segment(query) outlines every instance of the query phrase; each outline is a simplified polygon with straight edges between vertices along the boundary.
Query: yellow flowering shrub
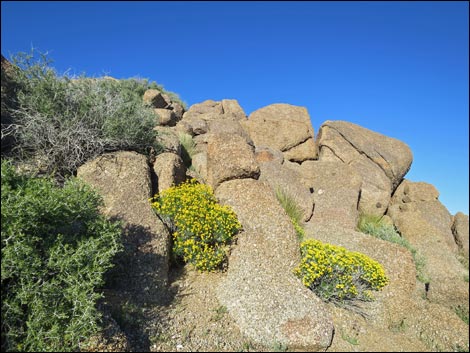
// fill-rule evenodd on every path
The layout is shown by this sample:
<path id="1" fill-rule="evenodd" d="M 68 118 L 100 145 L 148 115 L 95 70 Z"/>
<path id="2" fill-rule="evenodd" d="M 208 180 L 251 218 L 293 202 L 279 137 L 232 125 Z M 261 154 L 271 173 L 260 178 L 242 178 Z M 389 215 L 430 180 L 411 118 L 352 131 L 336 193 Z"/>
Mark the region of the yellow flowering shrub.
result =
<path id="1" fill-rule="evenodd" d="M 301 243 L 301 253 L 302 257 L 300 265 L 293 272 L 302 280 L 303 284 L 309 288 L 325 301 L 340 301 L 357 299 L 369 301 L 372 300 L 371 290 L 379 290 L 389 283 L 382 265 L 363 254 L 349 251 L 342 247 L 324 243 L 314 239 L 310 239 Z"/>
<path id="2" fill-rule="evenodd" d="M 175 255 L 192 264 L 200 271 L 212 271 L 219 267 L 226 257 L 226 247 L 231 238 L 241 227 L 234 212 L 229 207 L 218 204 L 210 186 L 197 183 L 194 179 L 170 188 L 155 196 L 152 203 L 154 209 L 172 230 L 173 244 L 173 251 Z"/>

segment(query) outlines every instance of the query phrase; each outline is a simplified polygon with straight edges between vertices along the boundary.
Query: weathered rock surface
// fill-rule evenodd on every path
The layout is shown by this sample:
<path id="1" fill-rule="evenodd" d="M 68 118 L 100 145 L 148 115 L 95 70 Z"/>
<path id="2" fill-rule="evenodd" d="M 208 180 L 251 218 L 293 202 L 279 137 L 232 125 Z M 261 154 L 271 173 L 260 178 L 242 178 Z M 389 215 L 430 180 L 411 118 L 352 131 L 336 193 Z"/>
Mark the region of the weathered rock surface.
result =
<path id="1" fill-rule="evenodd" d="M 405 248 L 350 229 L 346 229 L 333 224 L 325 224 L 307 223 L 306 228 L 306 236 L 315 238 L 326 243 L 342 246 L 351 251 L 357 251 L 366 255 L 382 264 L 389 279 L 390 283 L 379 292 L 374 292 L 375 301 L 358 305 L 365 318 L 351 311 L 335 307 L 331 309 L 333 315 L 336 333 L 330 351 L 342 351 L 352 348 L 344 342 L 344 335 L 357 339 L 361 346 L 361 351 L 383 351 L 383 347 L 387 347 L 387 351 L 432 351 L 439 350 L 448 351 L 455 350 L 458 345 L 462 348 L 468 346 L 468 327 L 455 313 L 453 308 L 431 303 L 421 297 L 424 290 L 415 284 L 423 285 L 415 280 L 416 271 L 411 253 Z"/>
<path id="2" fill-rule="evenodd" d="M 284 156 L 287 160 L 300 163 L 304 161 L 317 159 L 317 153 L 315 152 L 317 149 L 313 139 L 309 139 L 304 142 L 284 152 Z"/>
<path id="3" fill-rule="evenodd" d="M 158 90 L 156 89 L 147 89 L 143 96 L 143 102 L 148 105 L 149 105 L 154 108 L 163 108 L 165 109 L 170 107 L 171 103 L 167 96 Z"/>
<path id="4" fill-rule="evenodd" d="M 181 183 L 185 180 L 186 176 L 186 169 L 182 160 L 181 157 L 173 153 L 160 153 L 156 158 L 153 164 L 153 168 L 157 177 L 158 189 L 159 193 L 173 186 L 177 185 Z"/>
<path id="5" fill-rule="evenodd" d="M 197 174 L 198 178 L 196 178 L 199 182 L 206 183 L 207 181 L 207 153 L 205 152 L 199 152 L 201 153 L 196 153 L 192 158 L 192 166 Z"/>
<path id="6" fill-rule="evenodd" d="M 176 117 L 177 122 L 178 121 L 182 119 L 184 112 L 184 108 L 181 104 L 176 102 L 172 102 L 171 105 L 172 110 Z"/>
<path id="7" fill-rule="evenodd" d="M 177 118 L 175 114 L 172 110 L 159 108 L 154 108 L 154 113 L 158 116 L 159 120 L 159 124 L 163 126 L 175 126 L 177 122 Z"/>
<path id="8" fill-rule="evenodd" d="M 384 268 L 390 283 L 379 292 L 374 292 L 377 301 L 368 305 L 364 306 L 364 310 L 371 310 L 370 315 L 370 320 L 383 324 L 389 319 L 396 321 L 406 314 L 411 305 L 410 301 L 414 294 L 416 283 L 416 271 L 411 253 L 403 247 L 353 230 L 344 228 L 334 223 L 326 224 L 317 224 L 313 222 L 307 224 L 305 227 L 307 238 L 313 238 L 332 245 L 342 246 L 351 251 L 356 251 L 362 253 L 379 262 Z M 392 318 L 386 318 L 386 315 L 397 316 Z"/>
<path id="9" fill-rule="evenodd" d="M 302 184 L 300 180 L 300 176 L 298 172 L 283 165 L 282 165 L 276 161 L 269 161 L 260 163 L 259 162 L 261 172 L 259 180 L 267 182 L 275 193 L 278 189 L 295 201 L 298 206 L 302 209 L 303 213 L 302 221 L 307 222 L 312 216 L 314 204 L 314 198 L 308 187 Z"/>
<path id="10" fill-rule="evenodd" d="M 362 178 L 352 167 L 339 162 L 311 161 L 305 161 L 299 166 L 293 163 L 286 165 L 296 169 L 299 173 L 302 182 L 308 189 L 313 191 L 315 206 L 310 222 L 317 224 L 325 223 L 328 224 L 336 224 L 349 229 L 355 229 L 357 224 L 359 214 L 358 205 L 362 183 Z"/>
<path id="11" fill-rule="evenodd" d="M 303 107 L 299 107 L 287 104 L 273 104 L 262 108 L 250 114 L 249 119 L 245 121 L 242 120 L 242 125 L 249 134 L 254 142 L 255 146 L 264 146 L 287 153 L 285 157 L 299 162 L 304 160 L 317 158 L 317 152 L 316 145 L 313 143 L 314 133 L 307 110 Z"/>
<path id="12" fill-rule="evenodd" d="M 268 162 L 272 161 L 276 161 L 279 165 L 284 163 L 284 157 L 282 153 L 282 152 L 275 150 L 265 146 L 256 146 L 255 151 L 255 158 L 258 163 Z"/>
<path id="13" fill-rule="evenodd" d="M 299 246 L 294 229 L 288 217 L 278 203 L 270 187 L 262 182 L 251 179 L 226 181 L 216 191 L 216 195 L 222 203 L 230 205 L 234 210 L 243 226 L 244 230 L 239 236 L 237 244 L 231 254 L 227 276 L 217 288 L 217 295 L 221 303 L 226 306 L 230 314 L 234 318 L 244 335 L 254 341 L 269 347 L 275 342 L 286 345 L 291 349 L 312 351 L 325 350 L 330 344 L 333 332 L 333 327 L 329 313 L 324 303 L 310 291 L 293 275 L 292 270 L 300 262 Z"/>
<path id="14" fill-rule="evenodd" d="M 442 304 L 449 307 L 463 304 L 468 308 L 469 289 L 468 283 L 464 281 L 464 277 L 467 273 L 456 257 L 458 248 L 451 229 L 453 219 L 445 207 L 436 199 L 437 192 L 433 186 L 425 183 L 413 183 L 405 179 L 396 190 L 387 213 L 393 220 L 395 225 L 403 237 L 407 239 L 413 247 L 417 249 L 426 260 L 425 269 L 430 281 L 427 297 L 431 302 Z"/>
<path id="15" fill-rule="evenodd" d="M 152 193 L 150 172 L 146 157 L 134 152 L 118 152 L 105 154 L 83 165 L 78 169 L 77 176 L 96 188 L 104 200 L 104 206 L 103 213 L 108 216 L 124 220 L 125 233 L 127 238 L 135 239 L 138 245 L 133 261 L 138 261 L 138 272 L 133 274 L 128 280 L 138 288 L 144 284 L 154 292 L 156 297 L 160 291 L 166 287 L 168 279 L 169 234 L 165 226 L 154 213 L 149 202 Z"/>
<path id="16" fill-rule="evenodd" d="M 229 99 L 223 99 L 221 102 L 223 113 L 225 115 L 230 115 L 239 120 L 244 120 L 246 119 L 246 115 L 244 111 L 239 104 L 237 100 Z"/>
<path id="17" fill-rule="evenodd" d="M 208 122 L 208 130 L 210 133 L 217 134 L 224 133 L 231 134 L 235 134 L 243 137 L 248 144 L 252 145 L 254 144 L 247 132 L 243 128 L 240 123 L 240 120 L 236 120 L 233 118 L 224 118 L 220 120 L 213 120 Z"/>
<path id="18" fill-rule="evenodd" d="M 162 146 L 164 152 L 170 152 L 181 156 L 181 144 L 176 132 L 175 128 L 172 128 L 164 126 L 157 126 L 153 129 L 157 131 L 156 141 Z"/>
<path id="19" fill-rule="evenodd" d="M 452 230 L 456 244 L 462 252 L 468 259 L 469 255 L 469 216 L 462 213 L 463 212 L 458 212 L 454 217 L 452 226 Z"/>
<path id="20" fill-rule="evenodd" d="M 246 143 L 245 139 L 238 135 L 222 133 L 220 134 L 211 134 L 207 143 L 207 182 L 215 189 L 224 181 L 235 179 L 250 178 L 258 179 L 260 171 L 254 157 L 254 148 Z"/>
<path id="21" fill-rule="evenodd" d="M 398 140 L 380 134 L 351 123 L 342 121 L 326 121 L 321 127 L 317 139 L 319 150 L 319 159 L 325 161 L 340 161 L 353 167 L 364 178 L 359 208 L 367 213 L 381 215 L 385 213 L 391 195 L 411 166 L 412 156 L 410 149 L 406 144 Z"/>
<path id="22" fill-rule="evenodd" d="M 184 116 L 182 120 L 177 123 L 176 128 L 178 132 L 190 134 L 192 136 L 200 135 L 207 133 L 208 129 L 207 121 L 201 118 L 197 115 L 191 115 L 187 116 Z"/>
<path id="23" fill-rule="evenodd" d="M 234 133 L 245 137 L 247 141 L 251 143 L 251 139 L 241 126 L 239 121 L 246 120 L 246 115 L 236 100 L 231 100 L 225 99 L 219 102 L 209 100 L 195 104 L 183 115 L 183 119 L 177 124 L 178 131 L 184 132 L 194 136 L 204 134 L 208 132 L 219 133 Z"/>
<path id="24" fill-rule="evenodd" d="M 212 113 L 218 115 L 222 115 L 223 113 L 223 108 L 221 103 L 211 100 L 206 100 L 206 101 L 192 105 L 187 112 L 184 113 L 183 118 L 184 119 L 186 119 L 192 116 L 196 116 L 204 114 Z"/>

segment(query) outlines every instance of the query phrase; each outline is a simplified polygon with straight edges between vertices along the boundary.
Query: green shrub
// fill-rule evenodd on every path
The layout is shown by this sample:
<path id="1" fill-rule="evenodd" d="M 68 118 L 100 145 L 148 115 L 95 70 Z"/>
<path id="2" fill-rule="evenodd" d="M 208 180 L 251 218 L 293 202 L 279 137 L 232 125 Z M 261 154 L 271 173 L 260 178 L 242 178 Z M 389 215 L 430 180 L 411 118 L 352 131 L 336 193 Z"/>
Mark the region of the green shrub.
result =
<path id="1" fill-rule="evenodd" d="M 383 217 L 365 214 L 361 214 L 358 223 L 358 230 L 366 234 L 368 234 L 380 239 L 401 245 L 411 252 L 415 265 L 418 280 L 423 283 L 430 283 L 429 278 L 425 273 L 426 260 L 408 241 L 399 234 L 394 226 L 383 221 Z"/>
<path id="2" fill-rule="evenodd" d="M 102 201 L 89 187 L 74 179 L 67 180 L 62 188 L 57 187 L 51 179 L 30 177 L 18 175 L 10 164 L 2 160 L 1 171 L 1 256 L 2 327 L 1 331 L 2 351 L 75 351 L 84 340 L 96 331 L 99 315 L 95 303 L 102 295 L 96 291 L 103 283 L 103 273 L 111 267 L 112 258 L 120 249 L 119 241 L 121 230 L 118 224 L 110 222 L 99 215 L 98 209 Z"/>
<path id="3" fill-rule="evenodd" d="M 284 209 L 291 220 L 294 227 L 299 240 L 303 240 L 305 236 L 305 232 L 302 226 L 301 227 L 302 221 L 303 211 L 293 198 L 291 197 L 278 186 L 275 191 L 276 197 L 281 205 Z"/>
<path id="4" fill-rule="evenodd" d="M 342 247 L 323 243 L 313 239 L 309 239 L 301 243 L 301 263 L 293 272 L 302 280 L 303 284 L 313 291 L 320 297 L 326 301 L 342 302 L 346 300 L 372 300 L 371 290 L 379 290 L 389 283 L 383 268 L 379 263 L 360 253 L 349 251 Z"/>
<path id="5" fill-rule="evenodd" d="M 159 86 L 146 80 L 131 79 L 121 80 L 102 78 L 88 78 L 84 77 L 72 78 L 66 75 L 58 75 L 45 55 L 40 54 L 37 61 L 35 53 L 28 54 L 20 53 L 13 58 L 13 63 L 20 68 L 14 78 L 18 87 L 17 94 L 17 108 L 12 112 L 13 124 L 8 126 L 8 132 L 14 135 L 16 142 L 13 155 L 22 162 L 27 162 L 33 169 L 62 176 L 69 175 L 75 172 L 77 168 L 87 160 L 108 151 L 123 150 L 133 150 L 143 153 L 160 149 L 156 142 L 156 131 L 152 129 L 159 123 L 152 109 L 143 103 L 142 96 L 147 88 L 163 89 Z"/>
<path id="6" fill-rule="evenodd" d="M 212 190 L 209 186 L 198 183 L 192 180 L 166 190 L 155 196 L 152 204 L 155 210 L 171 228 L 174 242 L 173 249 L 175 255 L 192 264 L 200 271 L 212 271 L 219 267 L 226 258 L 226 246 L 234 235 L 241 227 L 234 212 L 227 206 L 222 206 L 217 203 Z"/>

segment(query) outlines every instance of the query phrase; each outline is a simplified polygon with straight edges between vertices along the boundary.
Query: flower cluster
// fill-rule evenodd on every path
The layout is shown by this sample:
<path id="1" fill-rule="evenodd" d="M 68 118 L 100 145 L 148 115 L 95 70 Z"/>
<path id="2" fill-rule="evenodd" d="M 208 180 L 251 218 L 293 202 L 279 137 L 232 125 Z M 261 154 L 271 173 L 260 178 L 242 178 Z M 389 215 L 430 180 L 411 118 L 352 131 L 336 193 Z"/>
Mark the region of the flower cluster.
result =
<path id="1" fill-rule="evenodd" d="M 303 284 L 315 292 L 318 296 L 327 301 L 340 301 L 357 299 L 366 301 L 373 300 L 370 290 L 380 290 L 388 283 L 388 279 L 385 274 L 383 267 L 377 262 L 363 254 L 349 251 L 342 247 L 323 243 L 312 238 L 301 243 L 301 251 L 302 259 L 300 264 L 293 272 L 302 280 Z"/>
<path id="2" fill-rule="evenodd" d="M 183 258 L 183 260 L 192 264 L 200 271 L 211 271 L 219 267 L 226 257 L 226 246 L 232 237 L 241 227 L 234 212 L 227 206 L 222 206 L 218 204 L 211 188 L 207 185 L 200 184 L 192 180 L 166 190 L 153 198 L 152 206 L 160 216 L 172 228 L 173 244 L 173 250 L 176 255 Z"/>

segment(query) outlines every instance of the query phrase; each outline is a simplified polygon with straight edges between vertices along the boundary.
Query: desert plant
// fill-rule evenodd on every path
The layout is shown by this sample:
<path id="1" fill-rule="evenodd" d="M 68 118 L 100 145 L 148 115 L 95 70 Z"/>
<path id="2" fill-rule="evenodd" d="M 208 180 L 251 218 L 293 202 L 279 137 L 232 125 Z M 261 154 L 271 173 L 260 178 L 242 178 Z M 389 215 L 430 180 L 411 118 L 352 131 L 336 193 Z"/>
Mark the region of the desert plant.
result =
<path id="1" fill-rule="evenodd" d="M 430 281 L 425 272 L 426 260 L 408 241 L 399 234 L 393 224 L 390 224 L 383 221 L 383 217 L 361 213 L 359 219 L 357 229 L 362 232 L 373 236 L 377 238 L 401 245 L 411 252 L 416 268 L 416 275 L 418 280 L 423 283 L 429 283 Z"/>
<path id="2" fill-rule="evenodd" d="M 208 185 L 198 184 L 194 179 L 165 190 L 153 198 L 152 206 L 169 227 L 172 232 L 173 242 L 173 251 L 175 255 L 192 264 L 200 271 L 211 271 L 217 269 L 222 264 L 226 257 L 226 247 L 232 237 L 241 227 L 234 212 L 227 206 L 222 206 L 217 203 L 212 190 Z"/>
<path id="3" fill-rule="evenodd" d="M 373 299 L 371 290 L 379 290 L 385 286 L 388 282 L 384 269 L 380 264 L 363 254 L 349 251 L 342 247 L 324 243 L 314 239 L 309 239 L 301 243 L 301 263 L 293 272 L 302 280 L 303 284 L 313 291 L 320 297 L 326 301 L 331 301 L 339 303 L 349 300 L 361 300 L 368 301 Z"/>
<path id="4" fill-rule="evenodd" d="M 454 307 L 454 310 L 458 317 L 464 322 L 468 325 L 469 323 L 469 310 L 468 306 L 466 307 L 465 307 L 461 305 L 458 305 Z"/>
<path id="5" fill-rule="evenodd" d="M 101 198 L 87 186 L 75 179 L 68 179 L 61 189 L 50 178 L 35 178 L 17 174 L 11 164 L 2 160 L 1 171 L 1 267 L 2 323 L 1 327 L 2 351 L 76 351 L 82 343 L 96 331 L 100 316 L 95 304 L 102 295 L 96 290 L 104 283 L 103 275 L 112 265 L 112 258 L 121 249 L 120 240 L 121 229 L 118 223 L 108 221 L 97 211 L 102 203 Z"/>
<path id="6" fill-rule="evenodd" d="M 303 211 L 294 199 L 284 191 L 281 187 L 277 187 L 275 190 L 276 197 L 279 202 L 284 209 L 291 220 L 294 227 L 299 240 L 303 240 L 305 236 L 305 232 L 302 226 L 301 227 L 302 221 Z"/>
<path id="7" fill-rule="evenodd" d="M 19 68 L 14 76 L 14 81 L 18 88 L 16 93 L 17 107 L 11 111 L 12 124 L 1 128 L 15 137 L 16 143 L 12 151 L 14 157 L 21 162 L 26 162 L 34 169 L 63 176 L 73 174 L 79 166 L 89 159 L 108 151 L 123 150 L 133 150 L 143 153 L 161 149 L 156 140 L 156 131 L 152 129 L 158 124 L 156 116 L 151 108 L 144 105 L 141 97 L 147 88 L 162 89 L 157 84 L 137 79 L 119 80 L 104 78 L 71 77 L 66 74 L 60 75 L 50 66 L 51 62 L 46 56 L 33 52 L 30 54 L 20 53 L 13 57 L 13 64 Z"/>

